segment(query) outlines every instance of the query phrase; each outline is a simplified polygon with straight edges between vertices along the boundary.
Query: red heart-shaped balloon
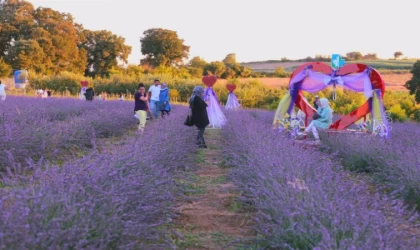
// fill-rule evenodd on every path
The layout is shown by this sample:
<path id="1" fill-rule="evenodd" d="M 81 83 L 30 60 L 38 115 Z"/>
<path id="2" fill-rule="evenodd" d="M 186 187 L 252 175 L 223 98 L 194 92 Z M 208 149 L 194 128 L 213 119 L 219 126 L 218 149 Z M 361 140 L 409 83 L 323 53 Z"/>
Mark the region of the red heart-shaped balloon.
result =
<path id="1" fill-rule="evenodd" d="M 236 85 L 234 84 L 228 83 L 226 86 L 229 91 L 232 92 L 236 89 Z"/>
<path id="2" fill-rule="evenodd" d="M 80 82 L 81 86 L 86 87 L 88 86 L 88 81 L 82 81 Z"/>
<path id="3" fill-rule="evenodd" d="M 202 81 L 207 87 L 211 87 L 215 84 L 217 80 L 217 76 L 213 75 L 209 75 L 211 76 L 204 76 L 202 79 Z"/>

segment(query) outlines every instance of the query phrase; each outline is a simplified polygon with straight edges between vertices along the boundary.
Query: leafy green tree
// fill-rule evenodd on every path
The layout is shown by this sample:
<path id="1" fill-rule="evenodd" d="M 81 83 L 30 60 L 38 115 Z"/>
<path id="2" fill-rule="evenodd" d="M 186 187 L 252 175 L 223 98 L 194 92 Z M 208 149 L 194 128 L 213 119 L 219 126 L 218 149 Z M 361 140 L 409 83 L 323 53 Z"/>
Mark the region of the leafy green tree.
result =
<path id="1" fill-rule="evenodd" d="M 225 71 L 221 76 L 221 78 L 225 79 L 229 79 L 234 78 L 236 77 L 236 73 L 232 68 L 228 67 L 227 66 Z"/>
<path id="2" fill-rule="evenodd" d="M 202 68 L 204 68 L 207 64 L 207 62 L 203 59 L 197 56 L 193 58 L 192 58 L 188 64 L 189 67 Z"/>
<path id="3" fill-rule="evenodd" d="M 350 52 L 346 54 L 347 61 L 348 60 L 359 60 L 363 59 L 363 55 L 359 52 Z"/>
<path id="4" fill-rule="evenodd" d="M 189 74 L 190 74 L 192 78 L 200 78 L 202 77 L 204 72 L 204 68 L 198 67 L 188 67 Z"/>
<path id="5" fill-rule="evenodd" d="M 184 58 L 188 58 L 189 48 L 191 47 L 184 45 L 184 40 L 179 38 L 177 32 L 175 31 L 159 28 L 155 28 L 144 31 L 143 36 L 140 40 L 141 44 L 141 53 L 146 57 L 140 61 L 143 64 L 148 64 L 156 67 L 161 65 L 166 66 L 177 66 L 182 65 Z"/>
<path id="6" fill-rule="evenodd" d="M 23 39 L 25 40 L 30 39 L 32 29 L 36 24 L 33 17 L 34 13 L 34 8 L 32 4 L 28 2 L 24 1 L 16 0 L 2 0 L 0 3 L 0 56 L 5 56 L 10 47 L 13 46 L 12 41 L 15 41 Z"/>
<path id="7" fill-rule="evenodd" d="M 403 55 L 403 53 L 399 51 L 398 51 L 394 53 L 394 58 L 397 59 Z"/>
<path id="8" fill-rule="evenodd" d="M 0 57 L 0 78 L 5 77 L 7 77 L 11 75 L 12 73 L 12 67 L 6 63 L 3 59 L 3 58 Z"/>
<path id="9" fill-rule="evenodd" d="M 217 61 L 213 61 L 205 66 L 204 70 L 204 74 L 207 75 L 215 75 L 219 77 L 221 77 L 226 70 L 226 66 L 223 62 Z"/>
<path id="10" fill-rule="evenodd" d="M 49 71 L 55 74 L 61 71 L 66 71 L 78 73 L 83 73 L 86 67 L 87 61 L 86 52 L 78 47 L 81 43 L 81 39 L 79 27 L 74 23 L 73 18 L 70 14 L 62 13 L 53 10 L 49 8 L 40 8 L 35 11 L 34 18 L 39 28 L 33 30 L 32 38 L 38 41 L 39 45 L 42 47 L 47 58 L 46 63 Z"/>
<path id="11" fill-rule="evenodd" d="M 56 74 L 61 71 L 68 71 L 78 73 L 83 73 L 86 67 L 86 53 L 83 49 L 79 49 L 80 41 L 80 25 L 73 23 L 73 17 L 69 14 L 61 13 L 48 8 L 39 8 L 35 10 L 32 4 L 26 1 L 14 0 L 8 0 L 4 1 L 0 1 L 0 56 L 4 56 L 7 63 L 13 65 L 25 65 L 26 68 L 36 69 L 36 71 L 45 74 Z M 35 50 L 38 54 L 33 56 L 23 53 L 22 43 L 24 40 L 27 45 L 25 51 L 31 50 Z M 44 55 L 42 59 L 38 58 L 40 53 Z M 31 62 L 31 58 L 38 59 Z M 42 51 L 38 52 L 38 46 Z M 17 41 L 21 41 L 20 45 Z M 20 62 L 21 59 L 25 61 Z"/>
<path id="12" fill-rule="evenodd" d="M 194 78 L 201 78 L 203 75 L 205 66 L 207 65 L 207 62 L 203 59 L 197 56 L 193 58 L 192 58 L 187 65 L 188 67 L 187 66 L 190 75 Z"/>
<path id="13" fill-rule="evenodd" d="M 227 55 L 222 61 L 225 65 L 230 66 L 228 65 L 233 65 L 237 63 L 236 60 L 236 55 L 235 53 L 231 53 Z"/>
<path id="14" fill-rule="evenodd" d="M 365 55 L 364 54 L 363 59 L 368 60 L 377 60 L 378 58 L 376 53 L 369 53 Z"/>
<path id="15" fill-rule="evenodd" d="M 86 50 L 88 59 L 87 63 L 87 67 L 85 70 L 85 75 L 88 76 L 94 77 L 98 75 L 102 77 L 109 76 L 112 68 L 117 68 L 119 60 L 120 61 L 127 63 L 127 59 L 131 51 L 131 46 L 125 45 L 125 39 L 119 36 L 113 34 L 109 31 L 105 30 L 97 31 L 84 30 L 84 36 L 85 40 L 81 46 L 82 48 Z"/>
<path id="16" fill-rule="evenodd" d="M 14 41 L 14 45 L 8 49 L 8 52 L 5 58 L 8 63 L 15 69 L 21 69 L 32 70 L 37 73 L 41 73 L 45 72 L 45 67 L 44 63 L 45 59 L 45 54 L 43 50 L 39 45 L 37 41 L 33 40 L 19 40 L 15 42 Z"/>
<path id="17" fill-rule="evenodd" d="M 142 67 L 138 65 L 128 65 L 126 69 L 125 70 L 125 74 L 132 77 L 140 77 L 144 75 L 145 71 L 146 70 Z"/>
<path id="18" fill-rule="evenodd" d="M 407 81 L 405 85 L 405 86 L 409 91 L 411 95 L 415 94 L 415 99 L 417 103 L 420 103 L 420 60 L 418 60 L 413 66 L 413 67 L 410 72 L 412 73 L 412 77 L 411 80 Z"/>

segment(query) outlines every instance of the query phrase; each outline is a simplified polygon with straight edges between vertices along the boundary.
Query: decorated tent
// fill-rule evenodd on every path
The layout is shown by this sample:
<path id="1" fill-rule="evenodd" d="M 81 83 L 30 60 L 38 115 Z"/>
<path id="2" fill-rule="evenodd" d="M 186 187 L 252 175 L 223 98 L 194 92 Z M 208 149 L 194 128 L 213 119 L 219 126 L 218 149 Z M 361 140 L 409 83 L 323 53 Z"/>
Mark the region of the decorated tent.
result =
<path id="1" fill-rule="evenodd" d="M 367 100 L 362 106 L 342 117 L 331 125 L 330 129 L 342 130 L 347 128 L 362 118 L 366 119 L 366 117 L 370 112 L 374 128 L 381 128 L 385 136 L 389 136 L 388 127 L 382 99 L 385 91 L 385 84 L 378 71 L 364 64 L 348 64 L 336 70 L 324 63 L 319 62 L 305 63 L 299 67 L 292 73 L 289 83 L 289 90 L 280 102 L 274 117 L 273 125 L 278 126 L 283 119 L 286 113 L 290 115 L 295 105 L 306 114 L 305 121 L 305 126 L 308 126 L 309 121 L 316 111 L 305 99 L 302 92 L 316 93 L 328 87 L 333 87 L 333 99 L 335 99 L 335 89 L 337 85 L 356 92 L 363 92 Z"/>

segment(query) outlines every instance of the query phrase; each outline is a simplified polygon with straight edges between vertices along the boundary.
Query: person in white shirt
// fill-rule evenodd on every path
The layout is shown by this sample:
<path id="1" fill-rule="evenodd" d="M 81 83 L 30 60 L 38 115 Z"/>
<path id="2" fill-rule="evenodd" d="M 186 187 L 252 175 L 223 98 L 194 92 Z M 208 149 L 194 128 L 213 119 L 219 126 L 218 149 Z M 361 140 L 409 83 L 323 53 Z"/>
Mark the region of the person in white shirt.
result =
<path id="1" fill-rule="evenodd" d="M 149 90 L 148 91 L 150 94 L 150 111 L 155 119 L 158 119 L 159 113 L 159 100 L 161 87 L 160 86 L 160 81 L 157 79 L 154 80 L 154 85 L 150 86 Z"/>
<path id="2" fill-rule="evenodd" d="M 2 83 L 0 79 L 0 99 L 1 101 L 5 101 L 6 97 L 6 92 L 5 90 L 9 89 L 5 86 L 6 85 Z"/>

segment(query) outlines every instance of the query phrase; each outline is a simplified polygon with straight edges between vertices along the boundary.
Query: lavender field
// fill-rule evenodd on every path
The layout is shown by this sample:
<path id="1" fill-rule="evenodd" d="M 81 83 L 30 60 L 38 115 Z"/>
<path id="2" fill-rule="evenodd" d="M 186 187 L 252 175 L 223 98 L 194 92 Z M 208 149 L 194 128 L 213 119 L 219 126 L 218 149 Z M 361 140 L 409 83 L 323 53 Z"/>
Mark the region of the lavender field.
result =
<path id="1" fill-rule="evenodd" d="M 182 125 L 188 108 L 175 105 L 170 116 L 164 120 L 148 122 L 144 134 L 135 134 L 136 122 L 133 118 L 133 103 L 115 101 L 95 102 L 61 99 L 40 99 L 8 97 L 7 101 L 0 103 L 0 249 L 329 249 L 420 249 L 417 208 L 420 201 L 419 124 L 393 124 L 392 138 L 385 141 L 374 137 L 349 135 L 323 136 L 321 147 L 306 146 L 295 142 L 271 128 L 273 113 L 259 110 L 243 110 L 227 112 L 228 123 L 223 130 L 207 130 L 205 135 L 209 149 L 198 149 L 195 143 L 196 129 Z M 204 200 L 216 203 L 219 215 L 240 220 L 245 213 L 250 229 L 242 238 L 240 228 L 227 237 L 232 228 L 221 234 L 224 222 L 193 233 L 182 219 L 179 208 L 199 203 Z M 205 168 L 205 162 L 211 162 L 224 171 L 216 179 L 206 179 L 206 190 L 198 188 L 200 179 L 194 176 L 199 165 Z M 225 195 L 222 189 L 235 194 L 228 205 L 221 204 L 218 197 Z M 219 186 L 217 196 L 213 192 L 215 186 Z M 197 210 L 204 215 L 210 211 Z"/>

